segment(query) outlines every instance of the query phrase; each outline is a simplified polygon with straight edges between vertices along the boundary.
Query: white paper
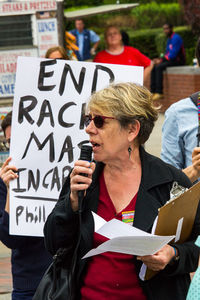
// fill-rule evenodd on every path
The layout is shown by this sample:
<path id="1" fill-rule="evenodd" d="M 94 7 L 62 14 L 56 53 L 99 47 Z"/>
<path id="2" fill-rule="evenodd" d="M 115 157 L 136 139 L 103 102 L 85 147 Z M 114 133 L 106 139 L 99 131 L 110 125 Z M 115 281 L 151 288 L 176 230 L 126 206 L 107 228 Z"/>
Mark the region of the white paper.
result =
<path id="1" fill-rule="evenodd" d="M 92 213 L 94 220 L 95 227 L 94 229 L 96 233 L 98 230 L 99 229 L 105 224 L 106 224 L 106 222 L 103 218 L 96 214 L 97 213 L 92 212 Z"/>
<path id="2" fill-rule="evenodd" d="M 184 218 L 180 218 L 182 219 L 179 219 L 176 232 L 175 241 L 176 242 L 178 242 L 180 238 L 182 227 Z"/>
<path id="3" fill-rule="evenodd" d="M 134 255 L 144 256 L 145 255 L 152 255 L 161 249 L 165 245 L 175 237 L 173 236 L 158 236 L 150 234 L 131 226 L 116 219 L 112 219 L 111 221 L 107 222 L 99 229 L 96 232 L 110 239 L 97 247 L 89 251 L 83 258 L 89 257 L 109 251 L 127 254 Z M 94 218 L 94 222 L 98 219 Z M 95 215 L 93 212 L 93 216 Z"/>
<path id="4" fill-rule="evenodd" d="M 113 219 L 108 222 L 104 222 L 106 223 L 100 228 L 96 231 L 97 233 L 102 235 L 110 239 L 112 239 L 117 237 L 132 236 L 139 236 L 152 235 L 150 234 L 145 232 L 135 227 L 128 225 L 125 223 L 116 219 Z"/>
<path id="5" fill-rule="evenodd" d="M 183 222 L 184 218 L 181 218 L 178 222 L 175 238 L 175 242 L 177 242 L 180 238 Z M 145 280 L 145 276 L 147 268 L 147 266 L 143 263 L 140 270 L 139 277 L 140 279 L 144 281 Z M 154 234 L 155 232 L 156 227 L 158 218 L 158 215 L 155 220 L 154 221 L 154 222 L 151 233 Z"/>
<path id="6" fill-rule="evenodd" d="M 145 276 L 147 268 L 147 266 L 143 263 L 140 270 L 139 277 L 140 279 L 144 281 L 145 280 Z M 158 216 L 157 216 L 154 221 L 151 232 L 153 235 L 155 232 L 155 231 L 157 224 Z"/>

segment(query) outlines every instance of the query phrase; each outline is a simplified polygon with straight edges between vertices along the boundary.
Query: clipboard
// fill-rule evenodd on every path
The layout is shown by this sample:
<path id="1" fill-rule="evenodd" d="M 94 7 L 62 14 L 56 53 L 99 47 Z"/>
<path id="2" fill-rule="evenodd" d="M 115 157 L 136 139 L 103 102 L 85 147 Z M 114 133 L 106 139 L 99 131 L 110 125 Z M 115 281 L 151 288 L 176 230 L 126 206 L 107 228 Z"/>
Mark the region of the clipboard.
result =
<path id="1" fill-rule="evenodd" d="M 200 182 L 198 182 L 181 195 L 169 201 L 163 206 L 159 210 L 157 223 L 155 231 L 155 235 L 176 235 L 178 223 L 182 218 L 182 227 L 180 232 L 180 236 L 177 242 L 174 240 L 172 240 L 172 243 L 180 244 L 187 240 L 191 234 L 196 214 L 200 198 Z M 145 276 L 145 280 L 149 280 L 158 273 L 147 268 Z"/>

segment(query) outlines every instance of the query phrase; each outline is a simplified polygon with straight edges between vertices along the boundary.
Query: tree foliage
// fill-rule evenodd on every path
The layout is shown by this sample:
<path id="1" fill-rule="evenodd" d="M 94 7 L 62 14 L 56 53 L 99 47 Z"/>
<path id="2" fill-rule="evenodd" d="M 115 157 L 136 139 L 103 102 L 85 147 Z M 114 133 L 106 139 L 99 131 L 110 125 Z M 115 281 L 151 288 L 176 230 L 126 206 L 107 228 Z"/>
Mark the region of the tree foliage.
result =
<path id="1" fill-rule="evenodd" d="M 136 28 L 140 29 L 151 28 L 157 28 L 161 27 L 166 23 L 173 24 L 173 26 L 177 26 L 184 25 L 183 18 L 183 14 L 179 4 L 177 3 L 165 3 L 159 4 L 155 2 L 157 1 L 152 1 L 146 4 L 142 4 L 132 10 L 132 16 L 135 17 L 136 21 Z"/>
<path id="2" fill-rule="evenodd" d="M 193 32 L 197 33 L 195 34 L 200 34 L 200 7 L 199 0 L 179 0 L 180 3 L 183 7 L 185 19 L 188 24 L 191 25 Z"/>

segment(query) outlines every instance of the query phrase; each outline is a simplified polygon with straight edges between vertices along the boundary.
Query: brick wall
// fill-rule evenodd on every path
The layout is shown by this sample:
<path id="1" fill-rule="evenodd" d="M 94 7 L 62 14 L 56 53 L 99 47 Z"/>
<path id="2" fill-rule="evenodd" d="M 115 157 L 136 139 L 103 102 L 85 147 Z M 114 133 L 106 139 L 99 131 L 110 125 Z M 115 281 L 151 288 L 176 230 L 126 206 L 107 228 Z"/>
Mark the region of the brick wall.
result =
<path id="1" fill-rule="evenodd" d="M 169 106 L 175 102 L 188 96 L 195 92 L 199 91 L 200 89 L 200 68 L 196 68 L 189 66 L 182 66 L 180 67 L 170 67 L 164 72 L 163 85 L 163 91 L 164 97 L 162 100 L 156 101 L 155 102 L 156 105 L 161 105 L 161 112 L 165 112 L 165 111 Z M 147 87 L 150 88 L 150 78 L 148 78 L 148 80 L 143 84 Z"/>

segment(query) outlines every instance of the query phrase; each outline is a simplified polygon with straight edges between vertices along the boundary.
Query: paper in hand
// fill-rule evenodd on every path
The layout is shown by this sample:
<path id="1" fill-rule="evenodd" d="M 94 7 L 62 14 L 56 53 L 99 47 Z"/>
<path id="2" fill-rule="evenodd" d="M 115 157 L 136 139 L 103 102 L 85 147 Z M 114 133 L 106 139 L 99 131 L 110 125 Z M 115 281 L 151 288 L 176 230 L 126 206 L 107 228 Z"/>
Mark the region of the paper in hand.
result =
<path id="1" fill-rule="evenodd" d="M 96 214 L 92 212 L 94 218 L 95 228 L 95 232 L 96 232 L 110 239 L 103 243 L 96 248 L 89 251 L 83 258 L 85 258 L 100 254 L 109 251 L 127 254 L 134 255 L 144 256 L 145 255 L 151 255 L 155 253 L 161 249 L 165 245 L 169 243 L 175 236 L 158 236 L 151 234 L 145 232 L 116 219 L 113 219 L 107 222 Z"/>

